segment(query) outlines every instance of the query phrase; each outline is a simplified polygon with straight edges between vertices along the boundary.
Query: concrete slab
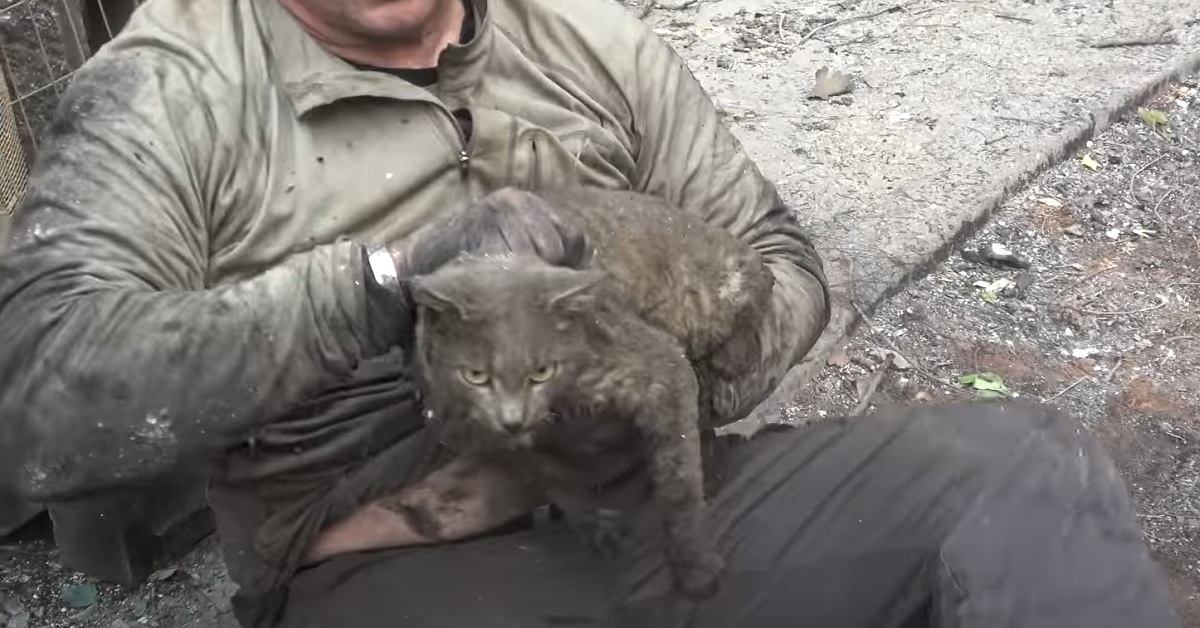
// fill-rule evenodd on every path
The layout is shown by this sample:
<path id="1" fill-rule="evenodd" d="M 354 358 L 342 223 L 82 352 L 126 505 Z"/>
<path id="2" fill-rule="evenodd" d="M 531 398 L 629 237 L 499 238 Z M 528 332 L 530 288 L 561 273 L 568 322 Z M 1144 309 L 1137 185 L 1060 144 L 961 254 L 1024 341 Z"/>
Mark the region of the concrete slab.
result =
<path id="1" fill-rule="evenodd" d="M 992 2 L 884 1 L 792 3 L 767 0 L 720 0 L 652 14 L 650 21 L 680 51 L 715 100 L 728 112 L 730 126 L 816 235 L 838 295 L 835 319 L 818 349 L 741 428 L 749 428 L 778 416 L 857 318 L 852 301 L 867 311 L 945 253 L 953 241 L 968 234 L 1011 192 L 1048 167 L 1074 155 L 1087 139 L 1148 97 L 1171 77 L 1200 70 L 1200 0 L 1111 0 L 1102 3 L 1071 0 L 1000 0 Z M 828 101 L 806 99 L 817 69 L 825 65 L 858 78 L 855 93 Z M 1100 40 L 1158 35 L 1170 26 L 1174 44 L 1094 48 Z"/>

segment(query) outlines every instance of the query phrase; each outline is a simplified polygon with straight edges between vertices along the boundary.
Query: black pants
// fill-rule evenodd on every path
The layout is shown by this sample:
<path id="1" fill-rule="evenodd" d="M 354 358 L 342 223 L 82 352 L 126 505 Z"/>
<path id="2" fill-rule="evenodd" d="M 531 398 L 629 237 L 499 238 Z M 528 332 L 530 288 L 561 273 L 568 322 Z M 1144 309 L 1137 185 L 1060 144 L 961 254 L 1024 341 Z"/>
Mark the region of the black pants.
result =
<path id="1" fill-rule="evenodd" d="M 1164 575 L 1147 554 L 1125 487 L 1110 459 L 1075 421 L 1026 404 L 968 404 L 891 410 L 870 417 L 830 421 L 792 430 L 767 432 L 733 449 L 710 514 L 728 564 L 718 595 L 696 606 L 673 595 L 652 533 L 644 533 L 628 554 L 609 562 L 591 553 L 558 524 L 544 523 L 527 530 L 440 547 L 393 550 L 342 557 L 302 572 L 291 586 L 284 627 L 522 628 L 526 627 L 867 628 L 1175 628 L 1181 624 L 1168 599 Z"/>

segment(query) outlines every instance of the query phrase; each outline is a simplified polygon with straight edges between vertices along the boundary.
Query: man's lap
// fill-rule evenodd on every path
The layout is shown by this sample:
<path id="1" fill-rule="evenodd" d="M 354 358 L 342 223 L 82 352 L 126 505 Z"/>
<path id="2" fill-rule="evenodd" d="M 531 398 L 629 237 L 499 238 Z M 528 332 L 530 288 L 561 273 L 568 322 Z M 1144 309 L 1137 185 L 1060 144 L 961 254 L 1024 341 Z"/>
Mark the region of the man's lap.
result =
<path id="1" fill-rule="evenodd" d="M 1007 578 L 1037 578 L 1038 569 L 999 575 L 996 583 L 972 582 L 970 592 L 959 589 L 959 578 L 987 574 L 973 566 L 980 562 L 1004 562 L 1014 549 L 990 546 L 976 513 L 985 512 L 992 494 L 1005 504 L 1016 485 L 1030 501 L 1043 500 L 1054 521 L 1071 519 L 1065 510 L 1087 502 L 1089 509 L 1115 512 L 1116 537 L 1124 535 L 1109 559 L 1136 557 L 1140 548 L 1125 495 L 1109 464 L 1089 439 L 1078 437 L 1074 424 L 1029 410 L 991 404 L 971 407 L 924 407 L 764 434 L 731 450 L 722 485 L 711 505 L 712 524 L 728 564 L 717 596 L 694 609 L 672 594 L 653 530 L 642 530 L 632 551 L 611 562 L 591 554 L 562 524 L 540 523 L 531 529 L 440 547 L 393 550 L 338 558 L 298 574 L 289 593 L 285 626 L 438 626 L 470 628 L 521 626 L 627 626 L 770 627 L 797 625 L 886 628 L 927 625 L 930 613 L 963 614 L 998 598 L 1018 606 L 1037 603 L 1025 589 L 1054 588 L 1056 583 L 1033 583 L 1013 594 Z M 1086 590 L 1087 595 L 1114 595 L 1112 590 Z M 1012 538 L 1012 530 L 995 536 Z"/>

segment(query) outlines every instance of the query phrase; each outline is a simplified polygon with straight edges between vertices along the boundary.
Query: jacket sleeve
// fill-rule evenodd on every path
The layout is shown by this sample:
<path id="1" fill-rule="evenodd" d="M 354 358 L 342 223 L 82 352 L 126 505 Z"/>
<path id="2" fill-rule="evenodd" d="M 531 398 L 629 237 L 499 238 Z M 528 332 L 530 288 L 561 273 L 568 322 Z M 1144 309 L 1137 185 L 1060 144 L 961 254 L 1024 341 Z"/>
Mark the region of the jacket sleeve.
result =
<path id="1" fill-rule="evenodd" d="M 729 390 L 713 391 L 716 403 L 725 422 L 741 419 L 773 391 L 792 366 L 799 363 L 814 345 L 830 319 L 830 297 L 821 259 L 791 210 L 781 200 L 773 183 L 766 179 L 722 121 L 716 107 L 682 59 L 647 27 L 638 41 L 632 76 L 627 75 L 625 92 L 631 113 L 637 165 L 634 187 L 700 213 L 709 223 L 728 229 L 764 255 L 776 278 L 773 305 L 757 332 L 732 341 L 751 345 L 750 355 L 758 354 L 757 364 L 735 365 L 745 376 L 721 385 Z M 727 351 L 727 355 L 745 355 L 745 346 Z"/>
<path id="2" fill-rule="evenodd" d="M 127 50 L 94 58 L 76 74 L 48 130 L 7 250 L 0 257 L 0 502 L 17 496 L 47 502 L 150 478 L 243 440 L 255 425 L 272 420 L 316 388 L 350 372 L 367 351 L 362 246 L 346 242 L 316 247 L 241 283 L 213 288 L 207 279 L 209 249 L 206 188 L 216 172 L 219 147 L 213 111 L 205 107 L 184 60 L 154 58 L 144 50 Z"/>

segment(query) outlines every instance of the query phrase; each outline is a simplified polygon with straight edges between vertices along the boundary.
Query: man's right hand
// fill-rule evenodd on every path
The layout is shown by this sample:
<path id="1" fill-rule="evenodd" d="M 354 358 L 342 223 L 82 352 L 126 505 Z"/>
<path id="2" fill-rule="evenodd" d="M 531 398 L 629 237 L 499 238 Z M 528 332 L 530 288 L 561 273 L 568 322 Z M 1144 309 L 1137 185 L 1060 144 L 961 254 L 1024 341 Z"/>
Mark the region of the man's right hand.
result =
<path id="1" fill-rule="evenodd" d="M 512 188 L 503 188 L 489 194 L 462 210 L 424 226 L 400 242 L 389 247 L 394 269 L 378 269 L 371 256 L 367 258 L 367 315 L 370 346 L 379 351 L 385 351 L 397 342 L 404 348 L 411 340 L 414 311 L 403 284 L 405 279 L 430 273 L 463 254 L 505 255 L 509 253 L 535 255 L 553 265 L 579 268 L 587 265 L 591 258 L 592 250 L 586 237 L 571 225 L 559 219 L 550 205 L 534 194 Z M 395 274 L 389 281 L 383 276 Z"/>
<path id="2" fill-rule="evenodd" d="M 572 226 L 559 219 L 551 206 L 533 193 L 506 187 L 489 194 L 465 209 L 422 228 L 391 248 L 401 277 L 417 276 L 429 273 L 462 254 L 485 254 L 502 255 L 510 253 L 536 255 L 551 264 L 576 268 L 586 265 L 590 259 L 591 249 L 586 237 Z"/>

